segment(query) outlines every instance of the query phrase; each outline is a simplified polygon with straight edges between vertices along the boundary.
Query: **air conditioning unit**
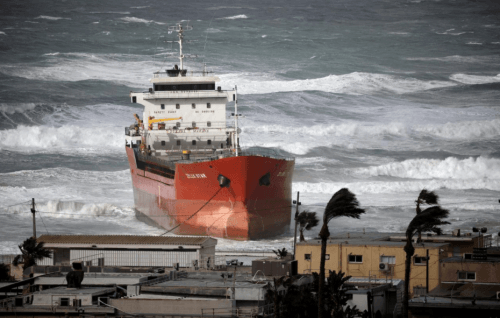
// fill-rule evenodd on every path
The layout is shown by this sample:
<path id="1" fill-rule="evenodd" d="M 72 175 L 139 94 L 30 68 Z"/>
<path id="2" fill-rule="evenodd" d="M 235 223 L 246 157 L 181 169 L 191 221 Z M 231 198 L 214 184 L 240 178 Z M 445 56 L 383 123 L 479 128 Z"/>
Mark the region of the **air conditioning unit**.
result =
<path id="1" fill-rule="evenodd" d="M 496 294 L 496 299 L 500 299 L 500 291 L 497 291 Z"/>
<path id="2" fill-rule="evenodd" d="M 381 263 L 383 262 L 379 263 L 379 269 L 382 271 L 388 271 L 390 270 L 389 263 Z"/>

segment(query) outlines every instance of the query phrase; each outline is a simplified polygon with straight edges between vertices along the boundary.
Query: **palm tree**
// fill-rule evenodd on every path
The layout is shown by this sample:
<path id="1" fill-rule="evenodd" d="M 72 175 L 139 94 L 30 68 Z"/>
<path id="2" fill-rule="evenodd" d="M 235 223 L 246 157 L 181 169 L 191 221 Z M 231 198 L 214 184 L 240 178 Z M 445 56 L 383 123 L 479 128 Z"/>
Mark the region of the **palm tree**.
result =
<path id="1" fill-rule="evenodd" d="M 422 204 L 437 205 L 438 203 L 438 195 L 437 195 L 432 191 L 430 191 L 430 192 L 425 189 L 423 189 L 420 193 L 416 201 L 416 213 L 417 215 L 421 213 L 422 212 L 420 206 Z M 418 237 L 417 242 L 420 243 L 421 241 L 421 231 L 418 232 Z"/>
<path id="2" fill-rule="evenodd" d="M 344 216 L 359 219 L 361 214 L 365 213 L 364 209 L 359 208 L 359 203 L 354 194 L 350 192 L 347 188 L 342 188 L 332 196 L 325 209 L 322 228 L 319 234 L 321 241 L 321 252 L 320 271 L 318 289 L 318 317 L 322 318 L 324 310 L 324 297 L 323 292 L 325 281 L 325 260 L 327 240 L 330 234 L 328 228 L 328 223 L 334 218 Z"/>
<path id="3" fill-rule="evenodd" d="M 346 294 L 347 290 L 346 286 L 344 285 L 352 276 L 343 276 L 346 274 L 340 270 L 337 274 L 336 271 L 329 271 L 329 276 L 327 279 L 328 284 L 327 287 L 327 291 L 328 299 L 326 304 L 329 311 L 332 317 L 355 317 L 359 316 L 361 312 L 355 306 L 351 308 L 351 306 L 347 304 L 348 299 Z"/>
<path id="4" fill-rule="evenodd" d="M 406 243 L 404 250 L 406 254 L 405 269 L 405 284 L 403 308 L 403 313 L 405 317 L 408 317 L 409 287 L 411 264 L 411 259 L 415 252 L 415 249 L 412 241 L 415 234 L 423 232 L 433 232 L 439 235 L 443 232 L 439 226 L 442 225 L 450 223 L 443 220 L 448 216 L 449 212 L 439 206 L 433 206 L 428 208 L 423 211 L 419 211 L 419 202 L 422 196 L 422 201 L 425 201 L 425 197 L 431 198 L 431 202 L 435 202 L 436 205 L 439 197 L 432 192 L 428 192 L 423 189 L 417 201 L 417 214 L 410 223 L 406 231 Z"/>
<path id="5" fill-rule="evenodd" d="M 284 259 L 288 254 L 288 250 L 287 252 L 286 248 L 282 248 L 284 249 L 279 250 L 281 249 L 273 250 L 273 251 L 276 255 L 278 259 Z"/>
<path id="6" fill-rule="evenodd" d="M 36 265 L 36 263 L 44 258 L 51 258 L 52 252 L 44 247 L 44 242 L 38 242 L 37 244 L 36 238 L 32 237 L 27 238 L 22 244 L 18 246 L 22 254 L 16 256 L 13 261 L 13 265 L 17 266 L 19 263 L 23 262 L 23 270 L 31 266 Z"/>
<path id="7" fill-rule="evenodd" d="M 300 238 L 300 242 L 304 242 L 305 241 L 304 236 L 303 234 L 304 230 L 310 230 L 314 227 L 318 225 L 319 221 L 316 215 L 316 212 L 312 212 L 304 211 L 298 215 L 297 220 L 299 224 Z"/>

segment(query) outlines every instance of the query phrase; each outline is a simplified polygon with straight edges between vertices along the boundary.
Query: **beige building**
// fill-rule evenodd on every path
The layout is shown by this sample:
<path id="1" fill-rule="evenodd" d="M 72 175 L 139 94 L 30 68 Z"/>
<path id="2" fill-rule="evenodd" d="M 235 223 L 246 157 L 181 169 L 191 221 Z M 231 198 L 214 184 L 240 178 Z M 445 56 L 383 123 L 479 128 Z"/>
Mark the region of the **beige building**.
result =
<path id="1" fill-rule="evenodd" d="M 404 251 L 405 241 L 404 235 L 391 233 L 354 233 L 333 236 L 328 240 L 325 265 L 327 270 L 343 271 L 348 275 L 355 277 L 366 277 L 376 279 L 404 279 L 405 273 L 405 261 L 406 255 Z M 440 283 L 441 267 L 439 262 L 454 255 L 462 255 L 475 247 L 483 245 L 483 238 L 473 234 L 464 236 L 450 235 L 424 235 L 422 244 L 414 243 L 415 253 L 412 258 L 410 286 L 411 293 L 415 287 L 424 288 L 428 285 L 430 291 Z M 319 272 L 321 249 L 321 240 L 316 239 L 297 244 L 296 257 L 298 264 L 298 274 L 304 273 Z"/>

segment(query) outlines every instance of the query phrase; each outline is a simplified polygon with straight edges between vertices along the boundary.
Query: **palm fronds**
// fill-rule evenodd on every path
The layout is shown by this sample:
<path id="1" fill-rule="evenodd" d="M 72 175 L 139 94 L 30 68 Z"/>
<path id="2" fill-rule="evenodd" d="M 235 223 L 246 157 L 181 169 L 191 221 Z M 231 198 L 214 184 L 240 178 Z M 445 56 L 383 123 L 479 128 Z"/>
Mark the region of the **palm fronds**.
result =
<path id="1" fill-rule="evenodd" d="M 346 188 L 342 188 L 334 194 L 326 206 L 323 218 L 323 223 L 328 223 L 331 219 L 342 216 L 348 217 L 355 218 L 359 219 L 361 214 L 365 213 L 364 209 L 359 208 L 359 203 L 355 195 Z"/>
<path id="2" fill-rule="evenodd" d="M 303 234 L 304 230 L 310 230 L 314 227 L 318 225 L 319 221 L 316 215 L 316 212 L 303 211 L 298 215 L 297 220 L 299 224 L 300 238 L 300 242 L 301 242 L 305 241 L 304 236 Z"/>
<path id="3" fill-rule="evenodd" d="M 441 234 L 441 230 L 438 226 L 447 224 L 451 224 L 449 222 L 442 220 L 448 217 L 449 211 L 444 209 L 439 206 L 433 206 L 426 209 L 419 214 L 418 214 L 413 218 L 408 227 L 406 233 L 407 238 L 410 239 L 418 232 L 433 232 L 437 234 Z"/>

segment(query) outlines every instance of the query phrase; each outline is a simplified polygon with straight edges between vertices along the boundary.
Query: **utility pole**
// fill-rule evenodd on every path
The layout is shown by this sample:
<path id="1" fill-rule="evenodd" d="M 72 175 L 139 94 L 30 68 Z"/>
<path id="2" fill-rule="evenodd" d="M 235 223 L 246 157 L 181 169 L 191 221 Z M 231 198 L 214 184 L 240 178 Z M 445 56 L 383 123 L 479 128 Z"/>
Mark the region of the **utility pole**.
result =
<path id="1" fill-rule="evenodd" d="M 294 260 L 297 258 L 295 257 L 296 253 L 296 246 L 297 228 L 297 224 L 299 212 L 299 205 L 301 205 L 301 202 L 299 202 L 299 194 L 300 192 L 298 190 L 297 194 L 297 198 L 296 202 L 294 199 L 293 204 L 296 204 L 296 211 L 294 221 L 295 219 L 295 223 L 294 240 L 294 245 L 293 260 Z"/>
<path id="2" fill-rule="evenodd" d="M 33 219 L 33 236 L 35 239 L 35 241 L 37 237 L 36 234 L 36 228 L 35 211 L 35 200 L 36 199 L 32 198 L 32 202 L 31 211 Z"/>
<path id="3" fill-rule="evenodd" d="M 427 249 L 426 252 L 426 294 L 430 293 L 429 292 L 429 249 Z"/>

